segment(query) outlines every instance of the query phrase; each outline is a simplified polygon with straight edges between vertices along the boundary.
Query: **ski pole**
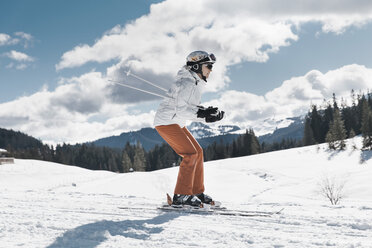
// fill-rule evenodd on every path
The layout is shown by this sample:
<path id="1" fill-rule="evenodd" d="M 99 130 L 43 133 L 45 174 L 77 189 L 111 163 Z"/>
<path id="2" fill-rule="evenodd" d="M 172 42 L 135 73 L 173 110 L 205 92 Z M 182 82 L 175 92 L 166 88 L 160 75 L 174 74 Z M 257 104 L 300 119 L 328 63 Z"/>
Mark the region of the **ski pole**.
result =
<path id="1" fill-rule="evenodd" d="M 170 97 L 162 95 L 152 92 L 137 88 L 137 87 L 132 86 L 125 84 L 121 82 L 119 82 L 112 80 L 108 79 L 110 80 L 107 80 L 118 85 L 122 85 L 121 86 L 133 89 L 139 91 L 149 94 L 160 97 L 166 99 L 173 99 Z"/>
<path id="2" fill-rule="evenodd" d="M 121 86 L 129 88 L 146 93 L 152 95 L 160 97 L 166 99 L 174 99 L 174 98 L 167 96 L 162 95 L 152 92 L 148 91 L 132 86 L 126 84 L 121 82 L 118 82 L 114 80 L 108 79 L 108 81 L 109 81 L 116 84 L 121 85 Z M 189 104 L 194 107 L 198 107 L 200 105 L 193 104 Z"/>
<path id="3" fill-rule="evenodd" d="M 130 70 L 126 72 L 126 73 L 127 76 L 131 76 L 136 78 L 155 87 L 164 91 L 167 92 L 168 90 L 157 85 L 151 82 L 136 75 L 132 73 L 131 72 Z"/>

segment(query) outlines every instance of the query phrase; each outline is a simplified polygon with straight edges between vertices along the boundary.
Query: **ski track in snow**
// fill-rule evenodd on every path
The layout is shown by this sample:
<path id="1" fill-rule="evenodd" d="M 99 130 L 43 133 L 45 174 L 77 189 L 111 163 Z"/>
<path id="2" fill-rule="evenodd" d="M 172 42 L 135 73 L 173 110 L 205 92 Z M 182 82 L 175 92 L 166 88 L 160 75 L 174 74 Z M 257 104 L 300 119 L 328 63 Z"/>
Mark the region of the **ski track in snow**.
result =
<path id="1" fill-rule="evenodd" d="M 263 166 L 271 161 L 279 161 L 281 157 L 296 156 L 301 160 L 317 156 L 316 162 L 323 163 L 330 162 L 325 172 L 330 173 L 337 159 L 349 161 L 339 155 L 308 148 L 300 148 L 278 153 L 265 154 L 243 158 L 216 161 L 206 164 L 206 181 L 210 183 L 210 189 L 223 201 L 223 205 L 231 209 L 270 211 L 285 208 L 282 213 L 271 217 L 246 217 L 192 214 L 171 212 L 161 212 L 155 208 L 161 204 L 158 199 L 165 200 L 165 192 L 172 189 L 177 172 L 177 168 L 148 173 L 119 174 L 107 172 L 90 171 L 79 168 L 32 160 L 17 160 L 15 165 L 0 165 L 0 247 L 133 247 L 313 247 L 372 247 L 372 199 L 365 196 L 372 195 L 372 190 L 369 182 L 372 175 L 369 162 L 349 170 L 348 164 L 340 167 L 338 173 L 347 176 L 349 180 L 360 181 L 361 185 L 348 186 L 350 199 L 345 199 L 341 205 L 333 206 L 314 192 L 316 187 L 314 177 L 324 174 L 324 168 L 315 166 L 313 161 L 304 162 L 297 170 L 294 157 L 292 162 L 287 158 L 285 166 Z M 349 159 L 358 159 L 359 155 L 345 151 Z M 133 209 L 118 209 L 118 207 L 151 208 L 149 210 Z M 242 198 L 234 201 L 229 197 Z M 254 160 L 255 166 L 249 166 Z M 231 196 L 231 190 L 237 194 Z"/>

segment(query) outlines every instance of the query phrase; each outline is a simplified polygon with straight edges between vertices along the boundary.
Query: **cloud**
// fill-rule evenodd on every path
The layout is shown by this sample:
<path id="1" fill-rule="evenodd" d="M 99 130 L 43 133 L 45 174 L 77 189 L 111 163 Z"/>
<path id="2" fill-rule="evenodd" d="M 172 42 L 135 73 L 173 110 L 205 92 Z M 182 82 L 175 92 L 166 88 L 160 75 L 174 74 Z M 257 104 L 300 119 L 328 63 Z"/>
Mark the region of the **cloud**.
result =
<path id="1" fill-rule="evenodd" d="M 24 53 L 13 50 L 9 51 L 11 52 L 7 52 L 2 55 L 10 59 L 14 61 L 14 62 L 9 63 L 5 68 L 10 69 L 15 68 L 13 69 L 19 70 L 23 70 L 27 68 L 30 64 L 30 62 L 34 62 L 35 60 L 34 58 Z"/>
<path id="2" fill-rule="evenodd" d="M 15 32 L 14 35 L 20 38 L 20 43 L 22 43 L 25 49 L 26 49 L 32 45 L 34 41 L 34 37 L 31 34 L 23 32 Z"/>
<path id="3" fill-rule="evenodd" d="M 4 33 L 0 33 L 0 46 L 9 45 L 13 45 L 19 42 L 20 41 L 16 39 L 12 39 L 9 35 Z"/>
<path id="4" fill-rule="evenodd" d="M 24 32 L 16 32 L 13 35 L 18 37 L 12 37 L 9 35 L 4 33 L 0 33 L 0 46 L 11 45 L 15 45 L 21 43 L 21 44 L 23 43 L 24 44 L 24 48 L 28 48 L 32 43 L 34 39 L 32 35 Z"/>
<path id="5" fill-rule="evenodd" d="M 120 134 L 121 132 L 133 130 L 152 125 L 154 115 L 154 111 L 147 113 L 131 113 L 127 110 L 131 105 L 118 104 L 111 101 L 110 93 L 107 89 L 107 82 L 100 72 L 91 72 L 78 77 L 67 79 L 61 79 L 59 85 L 55 90 L 51 91 L 45 86 L 38 92 L 29 96 L 21 97 L 13 101 L 0 104 L 0 126 L 22 131 L 52 144 L 64 142 L 83 142 L 97 139 L 103 137 Z"/>
<path id="6" fill-rule="evenodd" d="M 23 70 L 27 68 L 30 64 L 28 63 L 35 61 L 35 58 L 34 58 L 30 56 L 25 53 L 14 50 L 11 50 L 11 51 L 1 54 L 0 57 L 6 57 L 16 62 L 14 63 L 15 62 L 8 63 L 8 64 L 5 68 L 9 69 L 13 68 L 17 70 Z M 0 46 L 10 45 L 14 46 L 15 45 L 22 45 L 22 43 L 25 49 L 32 45 L 34 39 L 32 35 L 24 32 L 15 32 L 13 35 L 17 37 L 12 37 L 9 35 L 4 33 L 0 33 Z"/>
<path id="7" fill-rule="evenodd" d="M 246 61 L 265 62 L 269 59 L 270 53 L 276 53 L 283 47 L 297 41 L 298 37 L 294 30 L 300 28 L 302 23 L 313 22 L 322 23 L 322 32 L 332 32 L 339 34 L 345 31 L 349 26 L 360 26 L 372 20 L 372 4 L 364 0 L 355 1 L 333 0 L 324 2 L 320 0 L 310 1 L 271 0 L 255 1 L 242 1 L 234 0 L 230 1 L 214 0 L 193 1 L 189 0 L 181 1 L 169 0 L 160 3 L 151 5 L 150 13 L 124 26 L 117 25 L 107 32 L 92 45 L 82 44 L 63 54 L 60 61 L 56 66 L 56 70 L 78 67 L 90 62 L 102 63 L 112 61 L 117 64 L 108 69 L 112 72 L 115 68 L 118 72 L 124 67 L 134 68 L 139 74 L 152 72 L 151 78 L 159 83 L 164 77 L 172 78 L 179 67 L 185 63 L 185 59 L 188 53 L 194 50 L 204 50 L 215 53 L 217 60 L 215 71 L 210 80 L 218 82 L 207 90 L 214 91 L 222 89 L 231 81 L 226 74 L 229 66 Z"/>
<path id="8" fill-rule="evenodd" d="M 11 50 L 11 51 L 4 54 L 4 55 L 13 60 L 20 62 L 24 61 L 26 62 L 30 62 L 34 61 L 34 58 L 24 53 L 13 50 Z"/>
<path id="9" fill-rule="evenodd" d="M 268 54 L 278 51 L 280 47 L 290 45 L 290 40 L 297 40 L 297 36 L 292 32 L 290 24 L 283 22 L 271 23 L 258 18 L 245 18 L 240 20 L 233 18 L 220 18 L 216 13 L 205 9 L 199 2 L 193 3 L 190 9 L 190 1 L 167 1 L 152 6 L 149 15 L 140 18 L 124 26 L 117 26 L 107 32 L 92 45 L 82 44 L 63 54 L 61 60 L 56 66 L 57 70 L 81 66 L 89 62 L 96 62 L 100 63 L 114 60 L 118 62 L 115 66 L 119 71 L 121 67 L 132 67 L 140 73 L 150 71 L 154 72 L 153 81 L 160 81 L 163 76 L 173 77 L 178 69 L 185 64 L 185 57 L 193 50 L 205 50 L 215 53 L 218 62 L 214 73 L 210 79 L 219 82 L 209 89 L 215 91 L 222 88 L 230 81 L 226 74 L 227 66 L 245 61 L 255 61 L 264 62 L 269 58 Z M 261 50 L 263 46 L 269 46 L 271 49 Z M 202 18 L 195 18 L 195 16 L 202 16 Z M 162 77 L 157 78 L 158 74 Z"/>
<path id="10" fill-rule="evenodd" d="M 34 37 L 30 34 L 23 32 L 15 32 L 14 35 L 18 36 L 24 39 L 24 40 L 31 41 L 33 38 Z"/>

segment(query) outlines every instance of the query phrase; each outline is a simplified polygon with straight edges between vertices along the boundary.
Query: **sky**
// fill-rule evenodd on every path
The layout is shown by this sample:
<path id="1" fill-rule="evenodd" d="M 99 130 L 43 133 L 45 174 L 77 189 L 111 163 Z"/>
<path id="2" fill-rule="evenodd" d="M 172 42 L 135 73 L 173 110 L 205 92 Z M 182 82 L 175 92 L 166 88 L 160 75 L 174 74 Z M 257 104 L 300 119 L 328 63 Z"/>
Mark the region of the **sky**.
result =
<path id="1" fill-rule="evenodd" d="M 127 70 L 164 88 L 170 88 L 178 71 L 185 63 L 186 56 L 192 51 L 203 50 L 216 55 L 217 59 L 202 99 L 203 105 L 218 107 L 226 112 L 226 118 L 217 124 L 233 124 L 245 128 L 259 121 L 305 115 L 312 104 L 323 105 L 324 99 L 330 100 L 334 92 L 338 99 L 349 98 L 351 90 L 367 92 L 371 87 L 372 66 L 370 45 L 372 41 L 372 2 L 361 0 L 354 1 L 338 0 L 323 1 L 315 0 L 290 1 L 286 0 L 239 1 L 205 0 L 196 1 L 180 0 L 151 1 L 147 0 L 128 1 L 110 0 L 50 1 L 2 0 L 0 4 L 0 127 L 24 132 L 48 143 L 72 143 L 89 141 L 153 125 L 153 118 L 161 98 L 112 84 L 109 80 L 115 80 L 158 93 L 162 92 L 126 74 Z"/>

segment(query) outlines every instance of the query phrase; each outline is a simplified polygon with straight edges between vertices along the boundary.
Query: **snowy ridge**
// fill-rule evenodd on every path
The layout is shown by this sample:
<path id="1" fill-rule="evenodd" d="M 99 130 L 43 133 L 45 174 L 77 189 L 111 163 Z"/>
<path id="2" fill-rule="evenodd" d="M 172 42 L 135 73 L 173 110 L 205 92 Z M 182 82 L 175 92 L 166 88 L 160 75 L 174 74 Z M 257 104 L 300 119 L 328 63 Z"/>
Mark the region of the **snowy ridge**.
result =
<path id="1" fill-rule="evenodd" d="M 194 137 L 198 139 L 201 138 L 213 137 L 214 136 L 229 134 L 233 134 L 244 133 L 245 129 L 242 130 L 241 128 L 235 125 L 207 125 L 200 122 L 192 122 L 188 127 L 187 125 L 188 130 L 192 133 Z"/>
<path id="2" fill-rule="evenodd" d="M 304 117 L 299 115 L 298 117 L 294 117 L 279 119 L 275 117 L 257 121 L 248 126 L 242 127 L 235 125 L 221 125 L 210 123 L 208 125 L 198 122 L 193 122 L 187 127 L 193 135 L 197 138 L 203 138 L 216 136 L 220 135 L 231 134 L 242 134 L 246 132 L 246 129 L 252 128 L 257 136 L 260 136 L 272 134 L 275 130 L 288 127 L 293 123 L 299 123 L 303 121 Z"/>
<path id="3" fill-rule="evenodd" d="M 283 213 L 272 218 L 253 217 L 248 219 L 231 216 L 198 216 L 186 214 L 158 212 L 155 207 L 165 201 L 165 192 L 172 193 L 179 168 L 173 168 L 150 172 L 139 172 L 124 174 L 101 171 L 90 171 L 85 169 L 46 162 L 31 160 L 16 160 L 14 164 L 0 165 L 0 247 L 182 247 L 371 247 L 372 229 L 372 153 L 368 151 L 352 150 L 353 145 L 360 147 L 361 138 L 356 138 L 348 141 L 348 150 L 340 152 L 329 151 L 325 145 L 305 147 L 245 157 L 207 162 L 205 166 L 205 179 L 206 193 L 221 201 L 226 208 L 253 210 L 271 210 L 285 207 Z M 319 192 L 323 177 L 333 178 L 337 183 L 344 183 L 344 197 L 339 205 L 333 206 Z M 119 206 L 155 208 L 147 211 L 117 209 Z"/>
<path id="4" fill-rule="evenodd" d="M 296 117 L 280 119 L 275 118 L 275 117 L 262 120 L 263 121 L 258 121 L 252 124 L 252 127 L 255 132 L 256 135 L 259 136 L 270 134 L 274 132 L 274 131 L 278 129 L 285 128 L 291 125 L 292 123 L 302 121 L 304 117 L 300 116 L 299 116 L 297 117 Z"/>

